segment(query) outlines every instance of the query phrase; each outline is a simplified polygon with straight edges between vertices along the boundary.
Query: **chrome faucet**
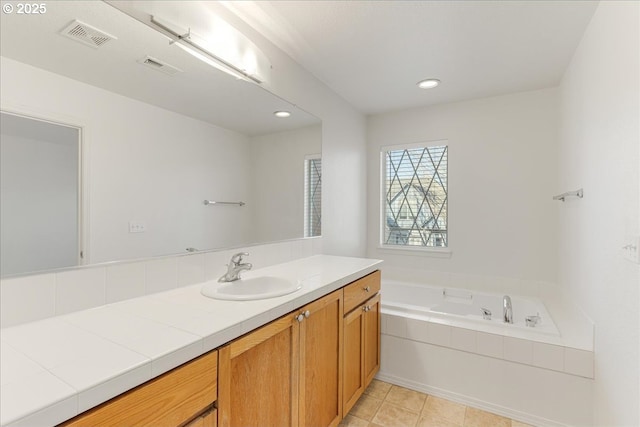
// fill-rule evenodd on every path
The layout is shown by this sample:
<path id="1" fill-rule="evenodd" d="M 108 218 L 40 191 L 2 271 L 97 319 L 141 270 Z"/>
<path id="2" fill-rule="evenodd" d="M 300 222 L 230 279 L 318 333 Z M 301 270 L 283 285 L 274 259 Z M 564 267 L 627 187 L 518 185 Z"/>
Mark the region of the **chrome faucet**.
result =
<path id="1" fill-rule="evenodd" d="M 246 252 L 241 252 L 233 255 L 230 261 L 227 265 L 228 270 L 223 276 L 218 279 L 218 282 L 231 282 L 236 281 L 240 279 L 240 273 L 245 270 L 249 270 L 253 267 L 251 263 L 243 263 L 243 257 L 250 254 Z"/>
<path id="2" fill-rule="evenodd" d="M 511 298 L 507 295 L 506 294 L 503 298 L 503 319 L 505 323 L 509 323 L 512 324 L 513 322 L 513 318 L 512 305 Z"/>

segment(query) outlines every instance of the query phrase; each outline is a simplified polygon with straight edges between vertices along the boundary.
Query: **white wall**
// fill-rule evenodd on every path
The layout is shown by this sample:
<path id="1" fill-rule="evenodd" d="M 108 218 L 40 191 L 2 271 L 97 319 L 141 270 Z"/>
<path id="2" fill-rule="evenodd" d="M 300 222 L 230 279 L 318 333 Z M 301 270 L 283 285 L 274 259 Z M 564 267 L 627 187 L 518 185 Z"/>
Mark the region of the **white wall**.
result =
<path id="1" fill-rule="evenodd" d="M 78 224 L 77 220 L 78 202 L 78 131 L 67 132 L 64 136 L 72 138 L 64 140 L 30 138 L 27 132 L 22 136 L 5 133 L 3 128 L 0 146 L 1 177 L 0 210 L 1 272 L 6 275 L 78 265 Z M 15 116 L 7 116 L 10 121 Z"/>
<path id="2" fill-rule="evenodd" d="M 368 256 L 385 259 L 385 270 L 413 271 L 417 277 L 438 279 L 438 285 L 469 286 L 467 278 L 473 276 L 504 277 L 517 280 L 552 281 L 555 277 L 556 256 L 554 203 L 551 198 L 556 190 L 557 122 L 557 94 L 555 89 L 542 90 L 415 109 L 373 116 L 368 121 Z M 393 252 L 379 248 L 380 192 L 380 146 L 436 140 L 448 140 L 449 210 L 449 248 L 452 252 L 451 258 L 438 258 L 424 255 Z M 434 271 L 443 273 L 435 276 Z"/>
<path id="3" fill-rule="evenodd" d="M 366 121 L 364 116 L 307 71 L 271 42 L 224 7 L 218 4 L 209 4 L 212 10 L 247 36 L 266 54 L 272 64 L 271 79 L 265 87 L 299 107 L 317 116 L 322 119 L 322 152 L 323 182 L 322 207 L 323 211 L 322 224 L 323 250 L 328 254 L 350 256 L 364 256 L 366 249 L 366 221 L 367 215 L 366 172 Z"/>
<path id="4" fill-rule="evenodd" d="M 565 74 L 560 87 L 561 120 L 558 192 L 584 187 L 584 199 L 558 204 L 555 209 L 559 220 L 559 282 L 566 294 L 580 305 L 595 322 L 595 354 L 594 425 L 640 426 L 639 395 L 639 309 L 640 267 L 622 258 L 621 248 L 630 242 L 628 237 L 640 234 L 639 183 L 640 116 L 639 101 L 640 85 L 639 4 L 635 2 L 606 2 L 600 3 Z"/>
<path id="5" fill-rule="evenodd" d="M 203 249 L 243 244 L 249 240 L 243 233 L 249 220 L 249 142 L 246 136 L 128 98 L 2 57 L 1 75 L 2 109 L 39 116 L 82 127 L 87 202 L 88 246 L 84 249 L 91 263 L 184 252 L 187 247 Z M 203 199 L 242 200 L 248 202 L 246 208 L 213 209 L 203 206 Z M 127 226 L 131 220 L 146 222 L 147 232 L 130 234 Z M 218 155 L 223 149 L 225 156 Z"/>
<path id="6" fill-rule="evenodd" d="M 251 223 L 251 235 L 254 242 L 265 242 L 286 239 L 298 238 L 304 234 L 304 185 L 305 155 L 321 154 L 322 136 L 321 125 L 314 125 L 290 131 L 271 134 L 250 138 L 251 170 L 252 175 L 251 190 L 253 205 Z"/>

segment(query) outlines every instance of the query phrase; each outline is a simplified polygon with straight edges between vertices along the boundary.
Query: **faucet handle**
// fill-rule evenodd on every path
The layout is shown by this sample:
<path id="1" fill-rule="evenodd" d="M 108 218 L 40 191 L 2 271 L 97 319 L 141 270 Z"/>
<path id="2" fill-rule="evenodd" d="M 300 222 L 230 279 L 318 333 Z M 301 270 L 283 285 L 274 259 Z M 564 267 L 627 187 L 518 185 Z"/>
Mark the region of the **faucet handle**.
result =
<path id="1" fill-rule="evenodd" d="M 526 326 L 533 327 L 534 327 L 542 320 L 538 312 L 536 315 L 526 316 L 525 318 L 525 322 Z"/>
<path id="2" fill-rule="evenodd" d="M 247 252 L 241 252 L 234 254 L 231 258 L 231 262 L 235 264 L 239 264 L 242 263 L 244 255 L 245 256 L 249 256 L 249 253 Z"/>

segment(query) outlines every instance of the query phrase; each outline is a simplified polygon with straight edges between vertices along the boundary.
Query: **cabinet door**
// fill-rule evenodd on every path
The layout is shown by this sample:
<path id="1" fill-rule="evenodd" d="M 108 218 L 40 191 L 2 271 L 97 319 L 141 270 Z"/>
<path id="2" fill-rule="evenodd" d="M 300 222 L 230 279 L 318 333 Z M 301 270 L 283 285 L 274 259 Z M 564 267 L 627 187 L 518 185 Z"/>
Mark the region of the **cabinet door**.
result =
<path id="1" fill-rule="evenodd" d="M 218 410 L 218 422 L 220 427 L 242 426 L 282 427 L 298 425 L 299 341 L 299 322 L 291 315 L 287 315 L 219 349 Z"/>
<path id="2" fill-rule="evenodd" d="M 300 309 L 305 316 L 300 325 L 300 379 L 299 422 L 301 426 L 337 426 L 342 418 L 342 363 L 343 305 L 342 290 L 338 290 Z"/>
<path id="3" fill-rule="evenodd" d="M 344 317 L 344 357 L 343 394 L 344 398 L 343 413 L 347 414 L 362 394 L 364 390 L 364 378 L 363 374 L 364 354 L 364 323 L 364 305 L 353 310 Z"/>
<path id="4" fill-rule="evenodd" d="M 379 369 L 380 365 L 380 295 L 378 294 L 353 310 L 344 317 L 344 394 L 343 413 L 348 413 L 370 383 Z"/>
<path id="5" fill-rule="evenodd" d="M 364 387 L 368 386 L 380 368 L 380 322 L 381 318 L 380 313 L 380 293 L 365 303 L 366 309 L 363 314 L 364 358 L 363 366 L 364 378 Z"/>

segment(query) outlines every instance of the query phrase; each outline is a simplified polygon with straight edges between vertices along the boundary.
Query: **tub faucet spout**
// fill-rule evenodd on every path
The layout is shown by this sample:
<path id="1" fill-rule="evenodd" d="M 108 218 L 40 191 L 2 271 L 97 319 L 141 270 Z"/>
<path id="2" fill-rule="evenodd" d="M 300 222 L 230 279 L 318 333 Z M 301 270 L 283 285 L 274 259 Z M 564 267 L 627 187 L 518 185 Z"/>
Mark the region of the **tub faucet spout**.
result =
<path id="1" fill-rule="evenodd" d="M 513 324 L 513 318 L 512 305 L 511 298 L 507 295 L 506 294 L 503 298 L 503 319 L 505 323 Z"/>

